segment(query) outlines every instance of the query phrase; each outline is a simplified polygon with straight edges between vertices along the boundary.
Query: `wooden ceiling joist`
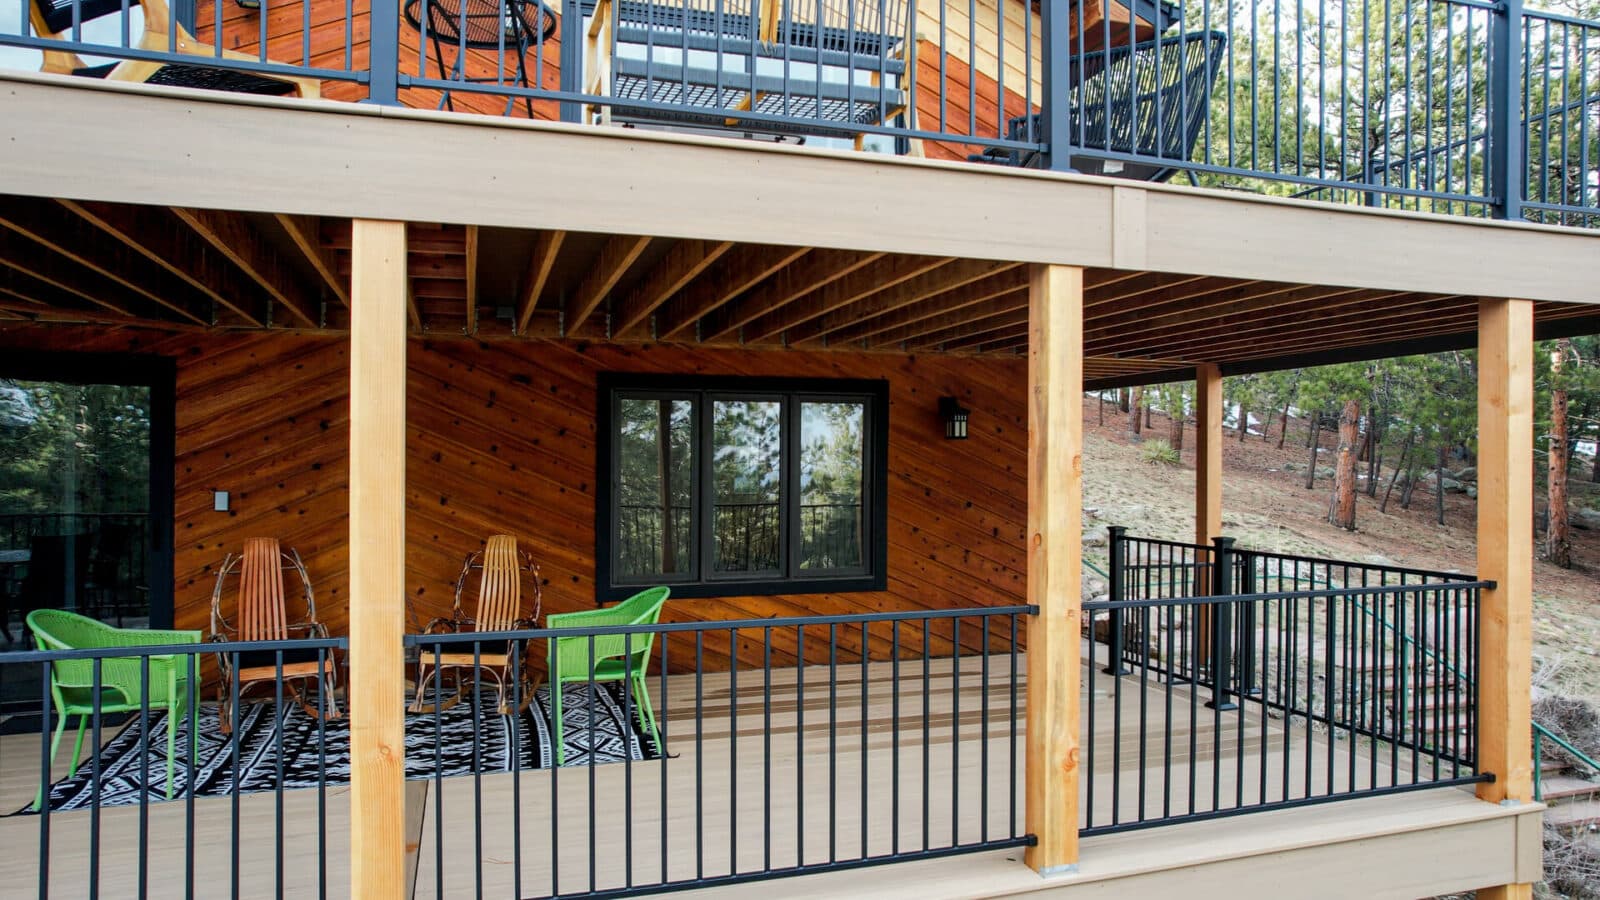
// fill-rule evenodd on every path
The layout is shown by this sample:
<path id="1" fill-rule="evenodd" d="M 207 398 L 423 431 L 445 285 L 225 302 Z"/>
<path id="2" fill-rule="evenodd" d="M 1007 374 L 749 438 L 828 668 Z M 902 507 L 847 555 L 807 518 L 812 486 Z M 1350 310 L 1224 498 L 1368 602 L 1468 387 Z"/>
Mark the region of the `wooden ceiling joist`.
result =
<path id="1" fill-rule="evenodd" d="M 116 293 L 141 297 L 138 301 L 113 301 L 121 314 L 138 314 L 146 305 L 162 311 L 155 317 L 166 319 L 173 317 L 195 324 L 209 324 L 211 299 L 192 288 L 187 282 L 118 241 L 114 241 L 69 210 L 50 201 L 36 198 L 15 198 L 0 206 L 0 226 L 32 243 L 26 246 L 13 243 L 6 251 L 9 256 L 19 257 L 25 266 L 49 268 L 52 264 L 35 256 L 59 257 L 66 265 L 57 270 L 65 280 L 73 281 L 65 269 L 78 268 L 120 286 Z"/>
<path id="2" fill-rule="evenodd" d="M 315 271 L 330 293 L 346 308 L 350 306 L 348 279 L 340 276 L 333 251 L 321 243 L 321 225 L 315 217 L 283 214 L 276 214 L 276 220 Z"/>
<path id="3" fill-rule="evenodd" d="M 613 337 L 622 337 L 647 320 L 668 300 L 679 293 L 734 246 L 733 242 L 718 242 L 699 240 L 682 240 L 675 243 L 663 259 L 634 286 L 621 301 L 613 305 Z"/>
<path id="4" fill-rule="evenodd" d="M 940 317 L 1018 289 L 1020 285 L 1014 272 L 1008 271 L 989 276 L 931 296 L 922 301 L 841 328 L 829 334 L 829 344 L 846 344 L 858 341 L 869 341 L 873 346 L 898 343 L 905 338 L 902 330 L 915 327 L 919 323 Z"/>
<path id="5" fill-rule="evenodd" d="M 911 256 L 895 256 L 882 259 L 855 271 L 746 325 L 743 337 L 746 342 L 759 343 L 782 335 L 786 344 L 792 344 L 820 336 L 816 326 L 821 318 L 838 313 L 870 297 L 900 293 L 912 283 L 954 262 L 951 258 Z"/>
<path id="6" fill-rule="evenodd" d="M 612 289 L 643 252 L 650 242 L 650 238 L 646 236 L 619 235 L 608 239 L 589 267 L 587 273 L 577 287 L 565 310 L 564 332 L 568 334 L 576 334 L 607 297 Z"/>
<path id="7" fill-rule="evenodd" d="M 655 317 L 656 339 L 669 340 L 698 325 L 702 319 L 811 252 L 809 248 L 758 245 L 736 250 L 720 261 L 664 306 Z"/>
<path id="8" fill-rule="evenodd" d="M 1025 286 L 982 303 L 964 308 L 958 311 L 917 323 L 903 331 L 908 335 L 897 342 L 910 349 L 937 345 L 947 338 L 963 336 L 968 327 L 987 321 L 997 316 L 1013 313 L 1027 308 L 1027 292 Z"/>
<path id="9" fill-rule="evenodd" d="M 1021 264 L 980 260 L 949 260 L 943 264 L 916 274 L 860 300 L 790 330 L 786 336 L 791 345 L 818 339 L 827 339 L 829 343 L 839 343 L 841 339 L 836 334 L 840 329 L 917 304 L 937 295 L 1001 273 L 1014 273 L 1020 286 L 1024 268 Z"/>
<path id="10" fill-rule="evenodd" d="M 156 324 L 173 320 L 152 310 L 146 298 L 131 292 L 124 285 L 48 251 L 43 251 L 15 233 L 0 229 L 0 265 L 51 287 L 77 299 L 77 304 L 87 308 L 96 308 L 122 316 L 143 317 Z"/>
<path id="11" fill-rule="evenodd" d="M 1145 340 L 1136 348 L 1114 348 L 1107 342 L 1085 341 L 1096 352 L 1144 355 L 1156 352 L 1210 356 L 1212 352 L 1242 343 L 1281 346 L 1293 350 L 1302 340 L 1308 321 L 1316 327 L 1338 327 L 1386 324 L 1402 325 L 1415 319 L 1419 307 L 1435 312 L 1446 311 L 1441 305 L 1441 298 L 1430 295 L 1382 294 L 1375 292 L 1362 292 L 1362 302 L 1341 306 L 1331 304 L 1323 307 L 1309 320 L 1304 312 L 1287 312 L 1280 316 L 1265 316 L 1259 321 L 1224 321 L 1197 328 L 1182 334 L 1172 334 Z"/>
<path id="12" fill-rule="evenodd" d="M 535 238 L 527 270 L 521 282 L 515 322 L 515 333 L 521 334 L 527 331 L 532 316 L 547 286 L 551 272 L 566 236 L 566 231 L 540 231 Z"/>
<path id="13" fill-rule="evenodd" d="M 779 271 L 767 281 L 749 291 L 746 295 L 723 306 L 701 319 L 699 339 L 704 342 L 718 341 L 761 317 L 769 314 L 883 258 L 885 253 L 822 249 L 813 251 L 790 266 Z"/>
<path id="14" fill-rule="evenodd" d="M 173 208 L 174 213 L 259 285 L 303 327 L 316 328 L 320 326 L 320 316 L 316 315 L 314 296 L 282 262 L 277 253 L 263 238 L 244 214 L 238 212 L 182 208 Z"/>
<path id="15" fill-rule="evenodd" d="M 937 333 L 925 336 L 911 345 L 910 349 L 937 349 L 944 352 L 954 352 L 966 349 L 991 339 L 994 333 L 1011 329 L 1017 326 L 1027 326 L 1029 309 L 1025 306 L 1002 312 Z"/>
<path id="16" fill-rule="evenodd" d="M 207 244 L 197 238 L 187 226 L 164 210 L 138 210 L 124 205 L 61 200 L 63 207 L 186 282 L 222 310 L 226 310 L 245 324 L 260 326 L 259 314 L 252 312 L 249 300 L 258 293 L 254 285 L 249 285 L 238 271 Z"/>

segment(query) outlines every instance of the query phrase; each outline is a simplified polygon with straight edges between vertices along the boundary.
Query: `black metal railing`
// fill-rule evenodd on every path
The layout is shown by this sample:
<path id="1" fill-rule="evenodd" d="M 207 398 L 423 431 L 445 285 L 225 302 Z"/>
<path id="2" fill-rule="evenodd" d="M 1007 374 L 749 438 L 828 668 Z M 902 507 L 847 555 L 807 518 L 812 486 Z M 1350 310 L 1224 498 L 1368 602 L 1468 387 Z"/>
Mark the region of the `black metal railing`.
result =
<path id="1" fill-rule="evenodd" d="M 779 140 L 829 141 L 881 151 L 1162 180 L 1180 173 L 1197 183 L 1298 195 L 1333 202 L 1594 226 L 1600 209 L 1600 22 L 1524 8 L 1520 0 L 1391 0 L 1329 7 L 1215 0 L 1131 4 L 1133 25 L 1097 13 L 1104 6 L 1055 0 L 1038 5 L 954 0 L 773 0 L 480 0 L 345 0 L 320 9 L 314 0 L 263 0 L 254 11 L 205 0 L 182 22 L 218 49 L 193 50 L 174 17 L 142 36 L 129 3 L 35 0 L 54 39 L 25 26 L 0 35 L 0 45 L 166 63 L 161 82 L 272 92 L 300 90 L 385 104 L 433 105 L 531 117 L 709 131 Z M 104 75 L 57 62 L 52 69 Z"/>
<path id="2" fill-rule="evenodd" d="M 1086 757 L 1085 830 L 1092 833 L 1364 795 L 1484 780 L 1475 770 L 1478 599 L 1486 583 L 1458 574 L 1237 549 L 1224 537 L 1209 547 L 1131 538 L 1113 528 L 1110 597 L 1084 606 L 1106 644 L 1088 668 L 1088 733 L 1110 721 L 1111 746 L 1089 745 Z M 1148 590 L 1134 577 L 1152 570 L 1165 574 Z M 1208 596 L 1179 594 L 1186 587 L 1201 588 Z"/>
<path id="3" fill-rule="evenodd" d="M 149 516 L 142 513 L 30 513 L 0 515 L 0 614 L 21 616 L 35 607 L 68 608 L 121 624 L 125 618 L 137 619 L 148 615 L 148 542 Z"/>
<path id="4" fill-rule="evenodd" d="M 481 724 L 502 708 L 550 709 L 549 686 L 530 696 L 514 678 L 501 688 L 478 668 L 450 690 L 437 680 L 424 692 L 423 751 L 430 807 L 418 862 L 417 890 L 428 897 L 473 892 L 532 897 L 605 896 L 723 884 L 1028 844 L 1019 808 L 1022 767 L 1021 634 L 1031 607 L 996 608 L 559 629 L 406 638 L 422 663 L 510 654 L 512 667 L 553 658 L 550 640 L 564 641 L 569 658 L 609 660 L 611 680 L 590 680 L 582 673 L 563 689 L 565 766 L 554 766 L 550 757 L 491 775 L 481 761 L 507 753 L 521 759 L 528 749 L 499 743 Z M 457 695 L 470 705 L 470 744 L 449 758 L 445 709 Z M 467 757 L 471 778 L 448 778 Z"/>
<path id="5" fill-rule="evenodd" d="M 38 740 L 30 746 L 10 737 L 0 764 L 10 776 L 2 831 L 12 865 L 7 876 L 14 889 L 40 897 L 328 895 L 341 893 L 341 859 L 348 855 L 348 832 L 338 825 L 348 804 L 348 722 L 333 715 L 338 699 L 319 690 L 300 693 L 295 664 L 336 667 L 348 646 L 344 638 L 261 642 L 199 643 L 0 653 L 0 681 L 25 680 L 38 686 L 32 709 L 16 710 L 7 723 L 16 734 L 32 717 Z M 237 672 L 240 661 L 265 667 L 270 676 L 252 683 L 243 704 L 238 681 L 217 688 L 217 663 L 225 656 Z M 212 692 L 231 701 L 227 716 L 200 695 Z"/>

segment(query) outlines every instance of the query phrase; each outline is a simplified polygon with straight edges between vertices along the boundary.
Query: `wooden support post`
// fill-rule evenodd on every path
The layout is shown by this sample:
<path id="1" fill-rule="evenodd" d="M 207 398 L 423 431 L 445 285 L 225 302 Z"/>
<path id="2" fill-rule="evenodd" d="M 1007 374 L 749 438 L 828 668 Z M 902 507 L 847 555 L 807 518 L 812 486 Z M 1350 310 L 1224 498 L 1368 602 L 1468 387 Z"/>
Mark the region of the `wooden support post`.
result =
<path id="1" fill-rule="evenodd" d="M 1220 370 L 1213 364 L 1198 364 L 1196 370 L 1195 418 L 1196 422 L 1195 511 L 1195 545 L 1212 546 L 1215 539 L 1222 536 L 1222 459 L 1224 411 Z M 1197 611 L 1197 627 L 1206 637 L 1199 641 L 1196 663 L 1201 666 L 1209 665 L 1213 639 L 1211 635 L 1212 607 L 1202 605 Z M 1196 572 L 1196 594 L 1211 595 L 1213 578 L 1211 566 L 1202 566 Z"/>
<path id="2" fill-rule="evenodd" d="M 1222 461 L 1223 419 L 1222 378 L 1216 364 L 1201 364 L 1196 367 L 1197 386 L 1195 403 L 1196 437 L 1195 544 L 1209 546 L 1215 538 L 1222 536 Z"/>
<path id="3" fill-rule="evenodd" d="M 1531 589 L 1533 533 L 1533 313 L 1531 301 L 1482 299 L 1479 308 L 1477 562 L 1479 578 L 1495 582 L 1495 589 L 1482 591 L 1479 617 L 1478 770 L 1494 774 L 1494 781 L 1477 785 L 1477 796 L 1492 802 L 1530 802 L 1532 798 L 1531 719 Z M 1478 891 L 1479 900 L 1525 900 L 1531 896 L 1532 884 L 1513 884 Z"/>
<path id="4" fill-rule="evenodd" d="M 404 897 L 404 714 L 403 710 L 405 415 L 407 300 L 405 223 L 357 219 L 353 222 L 351 295 L 349 513 L 349 702 L 351 721 L 351 896 L 395 900 Z"/>
<path id="5" fill-rule="evenodd" d="M 1038 841 L 1025 852 L 1025 862 L 1043 876 L 1075 870 L 1078 857 L 1079 746 L 1081 627 L 1081 555 L 1083 271 L 1075 266 L 1035 266 L 1030 277 L 1029 322 L 1029 452 L 1027 573 L 1029 602 L 1039 608 L 1027 627 L 1026 794 L 1026 828 Z"/>

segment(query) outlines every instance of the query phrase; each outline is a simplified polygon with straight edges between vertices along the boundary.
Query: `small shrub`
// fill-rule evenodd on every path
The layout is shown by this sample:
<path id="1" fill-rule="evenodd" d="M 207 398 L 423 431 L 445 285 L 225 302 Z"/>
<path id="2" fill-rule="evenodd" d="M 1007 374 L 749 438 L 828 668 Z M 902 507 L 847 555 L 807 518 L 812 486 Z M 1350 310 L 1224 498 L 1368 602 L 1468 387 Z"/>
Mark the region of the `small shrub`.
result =
<path id="1" fill-rule="evenodd" d="M 1159 465 L 1176 466 L 1180 464 L 1180 456 L 1178 451 L 1174 449 L 1168 441 L 1160 439 L 1154 439 L 1144 443 L 1141 450 L 1141 458 L 1143 462 L 1152 465 Z"/>

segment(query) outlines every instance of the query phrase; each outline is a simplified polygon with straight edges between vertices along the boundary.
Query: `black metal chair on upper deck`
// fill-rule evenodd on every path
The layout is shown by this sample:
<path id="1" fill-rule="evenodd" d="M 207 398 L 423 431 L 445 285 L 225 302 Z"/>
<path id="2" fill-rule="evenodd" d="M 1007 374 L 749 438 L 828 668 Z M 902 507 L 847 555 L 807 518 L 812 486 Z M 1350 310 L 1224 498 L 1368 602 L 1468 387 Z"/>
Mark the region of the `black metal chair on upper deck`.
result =
<path id="1" fill-rule="evenodd" d="M 528 88 L 527 53 L 535 44 L 542 45 L 553 36 L 558 26 L 557 15 L 538 0 L 408 0 L 404 8 L 404 18 L 431 44 L 440 79 L 468 83 L 500 83 L 504 70 L 491 77 L 466 76 L 468 50 L 515 54 L 513 84 Z M 443 52 L 446 46 L 456 49 L 454 61 L 447 71 Z M 454 109 L 451 91 L 445 90 L 438 107 Z M 516 97 L 507 99 L 505 113 L 509 114 L 514 107 Z M 533 116 L 531 98 L 523 97 L 529 117 Z"/>
<path id="2" fill-rule="evenodd" d="M 166 0 L 29 0 L 31 28 L 42 38 L 64 41 L 77 40 L 73 31 L 84 23 L 110 15 L 128 16 L 132 6 L 143 6 L 143 29 L 136 40 L 128 42 L 135 49 L 196 58 L 194 63 L 129 59 L 103 65 L 90 65 L 75 53 L 61 50 L 43 50 L 42 72 L 114 80 L 252 94 L 320 97 L 320 83 L 315 79 L 247 71 L 236 68 L 205 64 L 205 60 L 218 58 L 237 61 L 272 62 L 249 54 L 215 48 L 197 41 L 182 25 L 172 21 Z"/>
<path id="3" fill-rule="evenodd" d="M 1227 35 L 1217 31 L 1195 31 L 1084 53 L 1072 59 L 1072 85 L 1067 102 L 1072 148 L 1127 155 L 1138 159 L 1106 159 L 1093 156 L 1071 156 L 1072 166 L 1080 172 L 1149 181 L 1165 181 L 1189 162 L 1207 117 L 1211 96 L 1227 50 Z M 1041 139 L 1040 115 L 1010 119 L 1007 132 L 1011 140 Z M 981 159 L 1020 165 L 1032 165 L 1035 153 L 992 152 Z"/>
<path id="4" fill-rule="evenodd" d="M 845 138 L 862 145 L 864 126 L 882 125 L 902 115 L 915 120 L 915 0 L 598 0 L 588 31 L 587 92 L 637 102 L 638 106 L 591 106 L 596 120 L 677 125 L 752 133 Z M 739 113 L 754 113 L 764 118 L 741 118 Z"/>

